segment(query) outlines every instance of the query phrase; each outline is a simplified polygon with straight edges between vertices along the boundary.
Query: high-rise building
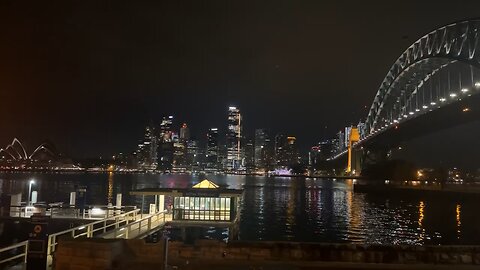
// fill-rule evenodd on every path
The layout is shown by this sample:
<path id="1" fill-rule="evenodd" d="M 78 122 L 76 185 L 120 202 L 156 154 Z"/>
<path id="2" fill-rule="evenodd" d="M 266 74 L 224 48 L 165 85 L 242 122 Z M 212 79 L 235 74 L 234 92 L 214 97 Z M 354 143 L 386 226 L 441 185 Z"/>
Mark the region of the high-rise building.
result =
<path id="1" fill-rule="evenodd" d="M 217 170 L 219 166 L 218 167 L 219 161 L 219 154 L 218 133 L 218 129 L 216 128 L 211 128 L 208 130 L 207 137 L 206 158 L 206 168 L 210 170 Z"/>
<path id="2" fill-rule="evenodd" d="M 139 142 L 137 150 L 135 153 L 137 160 L 139 168 L 143 170 L 152 170 L 156 169 L 157 165 L 157 139 L 155 135 L 155 128 L 148 126 L 145 129 L 145 133 L 143 141 Z"/>
<path id="3" fill-rule="evenodd" d="M 300 157 L 298 147 L 296 142 L 297 140 L 295 136 L 288 136 L 287 139 L 287 145 L 286 149 L 287 149 L 286 153 L 287 155 L 288 165 L 292 165 L 300 163 Z"/>
<path id="4" fill-rule="evenodd" d="M 188 141 L 187 146 L 187 162 L 189 165 L 189 170 L 193 172 L 198 171 L 203 171 L 205 168 L 205 149 L 201 147 L 200 148 L 199 142 L 198 140 L 192 139 Z"/>
<path id="5" fill-rule="evenodd" d="M 247 171 L 252 171 L 255 167 L 255 153 L 254 140 L 249 138 L 247 138 L 246 140 L 245 138 L 245 143 L 243 148 L 244 150 L 244 155 L 243 166 Z"/>
<path id="6" fill-rule="evenodd" d="M 227 154 L 226 166 L 224 167 L 228 170 L 237 170 L 241 168 L 242 162 L 241 135 L 242 137 L 242 123 L 241 114 L 239 109 L 235 107 L 229 107 L 228 111 L 226 140 Z"/>
<path id="7" fill-rule="evenodd" d="M 348 148 L 350 135 L 352 127 L 350 126 L 349 126 L 345 127 L 344 137 L 345 135 L 344 141 L 344 145 L 345 149 Z"/>
<path id="8" fill-rule="evenodd" d="M 173 116 L 164 116 L 162 119 L 160 126 L 160 140 L 163 142 L 169 142 L 171 141 L 172 131 L 173 120 Z"/>
<path id="9" fill-rule="evenodd" d="M 314 167 L 320 163 L 321 162 L 326 160 L 331 157 L 336 153 L 337 143 L 336 139 L 329 139 L 318 143 L 318 145 L 311 147 L 311 149 L 309 153 L 309 165 Z"/>
<path id="10" fill-rule="evenodd" d="M 174 149 L 173 156 L 173 162 L 172 167 L 174 171 L 179 172 L 185 172 L 187 169 L 187 164 L 186 155 L 187 147 L 186 142 L 182 141 L 178 135 L 174 132 L 172 132 L 172 141 Z"/>
<path id="11" fill-rule="evenodd" d="M 357 128 L 361 139 L 365 138 L 366 134 L 365 133 L 366 126 L 364 122 L 360 121 L 359 122 L 357 125 Z"/>
<path id="12" fill-rule="evenodd" d="M 337 141 L 336 152 L 337 154 L 345 150 L 345 136 L 344 132 L 340 130 L 337 134 Z"/>
<path id="13" fill-rule="evenodd" d="M 264 129 L 256 129 L 255 132 L 255 144 L 254 142 L 255 150 L 254 156 L 255 162 L 255 168 L 263 170 L 268 169 L 272 163 L 273 157 L 274 155 L 273 144 L 271 141 L 267 131 Z"/>
<path id="14" fill-rule="evenodd" d="M 183 123 L 181 128 L 180 129 L 180 136 L 179 138 L 181 142 L 185 142 L 189 140 L 190 138 L 190 131 L 186 123 Z"/>
<path id="15" fill-rule="evenodd" d="M 287 150 L 287 138 L 286 134 L 280 133 L 275 136 L 275 162 L 277 166 L 287 166 L 288 164 L 288 157 L 286 152 Z"/>
<path id="16" fill-rule="evenodd" d="M 159 144 L 158 159 L 158 168 L 163 171 L 171 171 L 173 166 L 174 148 L 174 144 L 172 139 L 172 135 L 173 116 L 165 116 L 162 120 L 160 126 L 160 134 L 159 132 L 160 138 Z"/>
<path id="17" fill-rule="evenodd" d="M 296 164 L 300 163 L 299 151 L 296 142 L 296 136 L 287 136 L 283 133 L 279 133 L 275 138 L 275 154 L 276 162 L 277 166 L 286 167 Z"/>

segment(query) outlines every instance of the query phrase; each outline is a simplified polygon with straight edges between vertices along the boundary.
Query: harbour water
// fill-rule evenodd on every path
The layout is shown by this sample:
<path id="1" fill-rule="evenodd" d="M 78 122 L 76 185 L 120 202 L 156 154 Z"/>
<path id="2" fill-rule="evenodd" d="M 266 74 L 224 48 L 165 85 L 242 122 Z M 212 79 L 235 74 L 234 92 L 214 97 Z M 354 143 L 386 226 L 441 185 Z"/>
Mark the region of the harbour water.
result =
<path id="1" fill-rule="evenodd" d="M 456 196 L 430 195 L 406 195 L 402 193 L 385 195 L 358 193 L 353 193 L 352 180 L 316 179 L 226 175 L 206 175 L 208 179 L 230 188 L 244 189 L 244 195 L 241 206 L 241 217 L 239 227 L 239 240 L 362 243 L 370 244 L 445 245 L 480 245 L 480 221 L 477 217 L 480 198 L 465 198 L 461 195 Z M 25 200 L 28 192 L 28 181 L 34 178 L 35 182 L 32 189 L 38 191 L 38 201 L 53 202 L 68 202 L 70 193 L 80 186 L 86 186 L 87 204 L 98 205 L 114 204 L 116 193 L 123 193 L 123 205 L 134 205 L 141 206 L 141 197 L 129 196 L 129 191 L 142 188 L 163 187 L 188 187 L 202 180 L 206 176 L 99 173 L 95 174 L 75 173 L 43 174 L 19 173 L 6 173 L 0 175 L 0 193 L 7 194 L 22 192 Z M 7 246 L 11 235 L 16 233 L 2 224 L 7 221 L 1 220 L 0 246 Z M 211 235 L 222 235 L 222 232 L 211 229 Z M 151 202 L 146 197 L 146 205 Z M 16 236 L 20 241 L 23 236 Z"/>

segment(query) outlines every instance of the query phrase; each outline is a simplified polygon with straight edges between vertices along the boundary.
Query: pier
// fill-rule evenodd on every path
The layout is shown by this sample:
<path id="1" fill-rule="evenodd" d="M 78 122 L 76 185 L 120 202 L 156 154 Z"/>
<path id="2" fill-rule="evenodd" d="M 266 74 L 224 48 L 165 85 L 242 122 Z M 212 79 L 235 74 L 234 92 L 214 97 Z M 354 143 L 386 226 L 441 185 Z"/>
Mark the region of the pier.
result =
<path id="1" fill-rule="evenodd" d="M 141 214 L 139 209 L 135 209 L 127 212 L 105 217 L 101 219 L 97 219 L 88 223 L 76 227 L 61 231 L 48 235 L 46 242 L 46 258 L 47 264 L 45 269 L 51 269 L 53 260 L 56 252 L 59 240 L 64 239 L 92 238 L 109 239 L 135 239 L 142 238 L 162 228 L 172 217 L 162 210 L 152 214 Z M 16 269 L 23 269 L 28 260 L 29 254 L 32 250 L 28 240 L 0 249 L 0 266 L 5 267 L 8 263 Z M 17 264 L 12 264 L 17 261 Z"/>

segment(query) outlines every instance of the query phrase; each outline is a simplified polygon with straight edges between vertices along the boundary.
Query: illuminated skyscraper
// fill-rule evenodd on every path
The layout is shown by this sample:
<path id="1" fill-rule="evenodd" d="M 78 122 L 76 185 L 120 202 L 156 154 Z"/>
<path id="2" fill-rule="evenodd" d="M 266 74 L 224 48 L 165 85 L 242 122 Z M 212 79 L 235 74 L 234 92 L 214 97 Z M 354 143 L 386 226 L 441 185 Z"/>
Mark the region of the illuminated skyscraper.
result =
<path id="1" fill-rule="evenodd" d="M 160 127 L 160 134 L 158 157 L 158 166 L 160 170 L 165 171 L 171 171 L 172 169 L 174 153 L 174 144 L 172 138 L 172 132 L 173 116 L 165 116 L 162 120 Z"/>
<path id="2" fill-rule="evenodd" d="M 241 114 L 239 109 L 235 107 L 229 107 L 228 112 L 228 121 L 226 137 L 227 157 L 225 169 L 230 170 L 237 170 L 241 168 L 242 156 L 241 145 L 242 127 L 242 123 Z"/>
<path id="3" fill-rule="evenodd" d="M 345 135 L 344 141 L 344 145 L 345 149 L 348 148 L 350 135 L 352 127 L 351 126 L 347 126 L 346 128 L 345 126 L 345 130 L 344 137 Z"/>
<path id="4" fill-rule="evenodd" d="M 162 119 L 160 126 L 160 140 L 163 142 L 170 142 L 171 140 L 172 132 L 173 116 L 164 116 Z"/>
<path id="5" fill-rule="evenodd" d="M 216 128 L 211 128 L 208 130 L 207 137 L 206 158 L 206 168 L 210 170 L 214 170 L 218 169 L 219 155 L 218 134 L 218 129 Z"/>
<path id="6" fill-rule="evenodd" d="M 148 126 L 145 129 L 145 133 L 143 141 L 138 144 L 138 148 L 135 154 L 138 160 L 138 168 L 145 170 L 152 170 L 156 169 L 157 165 L 157 139 L 155 135 L 155 128 Z"/>

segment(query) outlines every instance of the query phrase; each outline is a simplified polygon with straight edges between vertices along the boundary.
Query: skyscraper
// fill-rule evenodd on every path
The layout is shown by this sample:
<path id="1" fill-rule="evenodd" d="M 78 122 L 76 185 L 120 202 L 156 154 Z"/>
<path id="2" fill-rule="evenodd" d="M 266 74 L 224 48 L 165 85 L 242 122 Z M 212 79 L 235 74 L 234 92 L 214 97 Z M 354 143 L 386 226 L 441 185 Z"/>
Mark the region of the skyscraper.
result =
<path id="1" fill-rule="evenodd" d="M 344 149 L 348 148 L 350 135 L 352 127 L 351 126 L 347 126 L 346 128 L 345 126 L 345 130 L 344 137 L 345 135 L 344 142 L 344 147 L 345 147 Z"/>
<path id="2" fill-rule="evenodd" d="M 254 144 L 254 140 L 250 138 L 246 138 L 245 141 L 243 149 L 244 149 L 244 154 L 243 167 L 245 167 L 247 171 L 248 172 L 254 169 L 255 167 L 255 161 L 254 157 L 255 151 Z"/>
<path id="3" fill-rule="evenodd" d="M 171 171 L 173 164 L 174 148 L 174 144 L 172 138 L 172 132 L 173 116 L 165 116 L 162 120 L 160 126 L 160 134 L 158 157 L 158 166 L 160 170 L 167 171 Z"/>
<path id="4" fill-rule="evenodd" d="M 181 140 L 176 132 L 172 132 L 172 141 L 174 150 L 173 157 L 173 162 L 172 167 L 175 172 L 185 172 L 187 169 L 187 162 L 186 158 L 187 146 L 186 142 Z"/>
<path id="5" fill-rule="evenodd" d="M 208 130 L 207 137 L 206 158 L 206 168 L 210 170 L 214 170 L 218 169 L 219 154 L 218 135 L 218 129 L 216 128 L 211 128 Z"/>
<path id="6" fill-rule="evenodd" d="M 287 142 L 286 151 L 288 163 L 289 166 L 300 163 L 300 159 L 298 147 L 296 141 L 297 140 L 295 136 L 288 136 L 287 138 Z"/>
<path id="7" fill-rule="evenodd" d="M 171 140 L 172 132 L 173 116 L 164 116 L 162 119 L 160 126 L 160 140 L 163 142 L 170 142 Z"/>
<path id="8" fill-rule="evenodd" d="M 179 138 L 181 142 L 185 142 L 189 140 L 190 138 L 190 131 L 186 123 L 183 123 L 181 128 L 180 129 L 180 136 Z"/>
<path id="9" fill-rule="evenodd" d="M 258 169 L 267 169 L 271 165 L 273 157 L 273 145 L 270 139 L 268 132 L 264 129 L 255 129 L 255 140 L 254 144 L 255 148 L 254 153 L 255 167 Z"/>
<path id="10" fill-rule="evenodd" d="M 226 140 L 227 154 L 226 166 L 224 167 L 228 170 L 237 170 L 241 168 L 242 155 L 241 146 L 242 127 L 242 123 L 241 114 L 239 109 L 235 107 L 229 107 L 228 111 Z"/>
<path id="11" fill-rule="evenodd" d="M 150 126 L 145 127 L 145 134 L 143 140 L 138 144 L 138 148 L 136 152 L 136 156 L 138 161 L 138 168 L 145 170 L 152 170 L 156 169 L 157 165 L 157 139 L 155 135 L 155 129 Z"/>
<path id="12" fill-rule="evenodd" d="M 277 166 L 286 167 L 299 163 L 299 153 L 298 148 L 296 142 L 296 136 L 287 136 L 282 133 L 276 135 L 275 140 L 275 154 L 276 162 Z"/>
<path id="13" fill-rule="evenodd" d="M 342 152 L 345 148 L 345 135 L 343 131 L 341 129 L 337 134 L 337 140 L 336 152 L 337 154 Z"/>

